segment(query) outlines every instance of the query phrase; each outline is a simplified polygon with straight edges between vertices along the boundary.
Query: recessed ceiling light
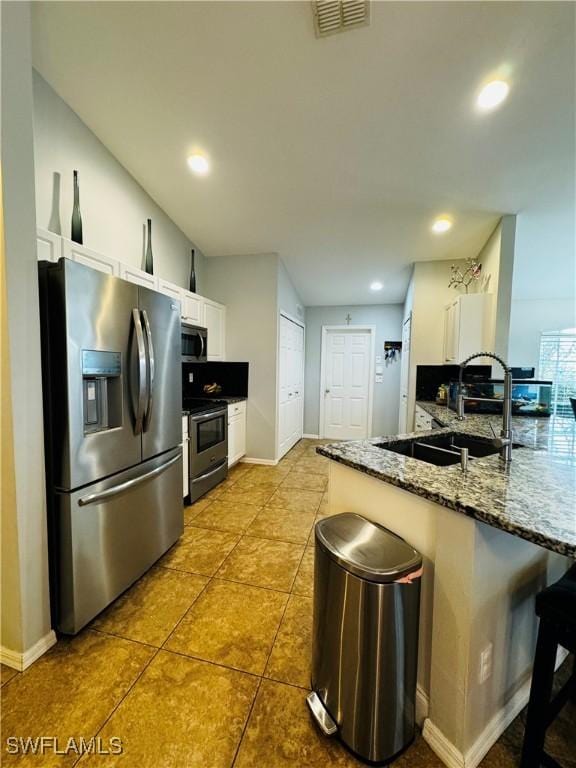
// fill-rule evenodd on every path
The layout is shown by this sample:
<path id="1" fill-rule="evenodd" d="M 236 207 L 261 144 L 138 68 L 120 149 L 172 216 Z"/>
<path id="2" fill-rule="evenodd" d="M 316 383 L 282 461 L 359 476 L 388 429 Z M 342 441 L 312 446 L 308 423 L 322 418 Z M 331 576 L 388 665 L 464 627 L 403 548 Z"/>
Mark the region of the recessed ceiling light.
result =
<path id="1" fill-rule="evenodd" d="M 375 281 L 371 283 L 370 288 L 372 291 L 378 291 L 382 290 L 383 286 L 382 282 L 377 281 Z"/>
<path id="2" fill-rule="evenodd" d="M 508 83 L 502 80 L 493 80 L 485 85 L 478 94 L 476 103 L 478 108 L 483 111 L 490 111 L 502 103 L 508 95 L 510 88 Z"/>
<path id="3" fill-rule="evenodd" d="M 209 172 L 210 168 L 208 160 L 204 155 L 198 154 L 194 154 L 189 156 L 187 161 L 190 168 L 193 172 L 199 175 L 205 175 Z"/>
<path id="4" fill-rule="evenodd" d="M 452 222 L 449 218 L 445 217 L 438 217 L 432 225 L 432 231 L 439 234 L 447 232 L 452 226 Z"/>

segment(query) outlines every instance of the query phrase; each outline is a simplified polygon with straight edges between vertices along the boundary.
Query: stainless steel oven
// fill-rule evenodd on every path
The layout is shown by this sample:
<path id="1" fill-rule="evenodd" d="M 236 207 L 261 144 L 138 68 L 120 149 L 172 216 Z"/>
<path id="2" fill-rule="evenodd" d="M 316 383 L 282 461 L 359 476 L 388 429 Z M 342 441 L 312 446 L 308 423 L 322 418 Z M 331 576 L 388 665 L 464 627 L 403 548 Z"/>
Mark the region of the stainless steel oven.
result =
<path id="1" fill-rule="evenodd" d="M 181 342 L 182 362 L 207 362 L 207 329 L 202 327 L 181 323 Z"/>
<path id="2" fill-rule="evenodd" d="M 228 444 L 227 405 L 225 401 L 209 402 L 203 406 L 199 400 L 189 411 L 189 491 L 191 504 L 227 477 L 228 468 Z"/>

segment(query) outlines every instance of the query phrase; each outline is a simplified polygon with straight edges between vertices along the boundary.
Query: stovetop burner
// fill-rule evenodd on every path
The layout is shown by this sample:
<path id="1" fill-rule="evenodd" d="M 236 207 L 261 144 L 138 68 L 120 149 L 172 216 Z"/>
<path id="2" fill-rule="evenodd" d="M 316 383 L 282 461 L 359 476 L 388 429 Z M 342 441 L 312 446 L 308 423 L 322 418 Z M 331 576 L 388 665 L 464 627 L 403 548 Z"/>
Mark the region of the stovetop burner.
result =
<path id="1" fill-rule="evenodd" d="M 207 412 L 215 410 L 219 410 L 227 406 L 227 401 L 210 398 L 185 398 L 183 401 L 183 413 L 194 414 L 202 412 Z"/>

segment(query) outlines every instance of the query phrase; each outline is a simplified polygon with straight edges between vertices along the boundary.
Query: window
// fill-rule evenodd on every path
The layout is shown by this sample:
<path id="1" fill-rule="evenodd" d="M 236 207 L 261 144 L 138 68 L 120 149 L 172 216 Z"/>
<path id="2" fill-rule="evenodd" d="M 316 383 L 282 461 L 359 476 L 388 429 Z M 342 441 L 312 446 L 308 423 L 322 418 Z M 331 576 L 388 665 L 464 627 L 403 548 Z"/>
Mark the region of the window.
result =
<path id="1" fill-rule="evenodd" d="M 539 378 L 552 380 L 553 384 L 552 393 L 552 413 L 561 416 L 572 417 L 573 413 L 569 397 L 576 397 L 576 328 L 559 331 L 547 332 L 542 333 L 540 345 Z"/>

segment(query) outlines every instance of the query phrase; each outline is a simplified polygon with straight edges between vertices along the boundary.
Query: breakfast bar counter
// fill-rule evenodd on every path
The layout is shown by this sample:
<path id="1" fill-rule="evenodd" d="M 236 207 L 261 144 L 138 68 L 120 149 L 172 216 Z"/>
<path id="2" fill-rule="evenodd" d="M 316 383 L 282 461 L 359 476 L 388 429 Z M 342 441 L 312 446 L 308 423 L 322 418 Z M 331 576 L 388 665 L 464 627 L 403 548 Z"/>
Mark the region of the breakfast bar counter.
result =
<path id="1" fill-rule="evenodd" d="M 533 598 L 542 589 L 562 576 L 576 556 L 576 469 L 574 419 L 517 417 L 513 421 L 515 447 L 510 464 L 504 464 L 497 453 L 470 459 L 465 472 L 458 463 L 443 467 L 399 452 L 416 440 L 426 445 L 465 442 L 476 436 L 493 452 L 491 423 L 498 435 L 501 417 L 472 415 L 459 422 L 445 407 L 419 402 L 443 427 L 431 431 L 328 444 L 317 448 L 318 453 L 329 459 L 328 514 L 355 512 L 401 536 L 422 554 L 424 565 L 422 581 L 418 667 L 417 716 L 427 742 L 447 765 L 475 768 L 490 747 L 527 702 L 537 629 Z"/>

